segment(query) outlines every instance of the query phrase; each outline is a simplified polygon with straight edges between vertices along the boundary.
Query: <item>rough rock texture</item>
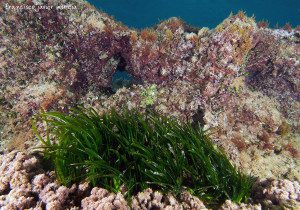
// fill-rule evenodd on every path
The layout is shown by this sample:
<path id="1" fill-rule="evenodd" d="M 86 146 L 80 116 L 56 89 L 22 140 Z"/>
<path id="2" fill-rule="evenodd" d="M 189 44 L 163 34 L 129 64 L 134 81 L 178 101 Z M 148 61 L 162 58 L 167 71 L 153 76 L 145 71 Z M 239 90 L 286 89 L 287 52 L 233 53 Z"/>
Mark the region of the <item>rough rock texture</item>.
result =
<path id="1" fill-rule="evenodd" d="M 192 209 L 203 210 L 207 209 L 203 202 L 196 197 L 187 192 L 182 192 L 178 199 L 170 194 L 165 194 L 151 189 L 147 189 L 132 197 L 131 207 L 120 193 L 116 194 L 108 192 L 107 190 L 97 187 L 91 188 L 87 182 L 73 185 L 69 187 L 62 186 L 56 182 L 54 172 L 46 172 L 43 170 L 41 157 L 37 155 L 26 155 L 24 152 L 14 151 L 0 156 L 0 209 L 51 209 L 55 210 L 60 209 L 131 209 Z M 284 207 L 289 208 L 295 208 L 300 206 L 300 185 L 298 181 L 294 181 L 275 179 L 277 180 L 265 180 L 257 181 L 253 188 L 252 197 L 254 203 L 259 202 L 266 208 Z M 219 209 L 261 209 L 261 204 L 235 204 L 228 200 Z"/>
<path id="2" fill-rule="evenodd" d="M 175 17 L 162 22 L 155 27 L 139 31 L 130 29 L 102 12 L 79 0 L 35 0 L 25 0 L 15 1 L 5 0 L 0 3 L 0 150 L 6 152 L 15 149 L 29 151 L 39 143 L 31 132 L 30 117 L 41 110 L 56 110 L 67 112 L 69 108 L 81 104 L 87 107 L 91 106 L 98 110 L 100 114 L 112 108 L 120 109 L 124 107 L 135 108 L 143 112 L 149 108 L 161 114 L 183 121 L 199 123 L 210 130 L 213 141 L 222 147 L 233 163 L 243 171 L 262 178 L 285 178 L 291 181 L 300 180 L 300 63 L 300 37 L 299 30 L 270 29 L 257 26 L 254 19 L 246 17 L 242 12 L 230 16 L 214 29 L 191 27 Z M 13 180 L 32 180 L 31 172 L 20 168 L 17 175 L 2 174 L 0 191 L 6 195 L 11 192 L 19 202 L 29 206 L 33 203 L 46 201 L 41 198 L 37 202 L 37 194 L 23 190 L 8 190 L 15 184 Z M 112 95 L 112 76 L 120 66 L 135 78 L 135 85 L 129 88 L 122 88 Z M 63 197 L 70 197 L 76 189 L 67 189 L 56 185 L 51 188 Z M 40 8 L 36 10 L 17 8 L 17 6 L 51 6 L 51 9 Z M 51 205 L 64 206 L 54 195 L 48 196 L 56 201 L 47 200 Z M 7 161 L 14 161 L 16 153 L 11 153 Z M 61 9 L 56 6 L 69 5 L 70 9 Z M 99 205 L 106 205 L 104 200 L 97 200 Z M 85 200 L 86 205 L 91 202 L 92 197 Z M 122 203 L 118 196 L 117 203 Z M 6 197 L 0 201 L 7 202 Z M 100 193 L 96 190 L 92 193 Z"/>
<path id="3" fill-rule="evenodd" d="M 45 173 L 42 169 L 40 157 L 32 155 L 27 155 L 21 152 L 14 151 L 0 157 L 0 209 L 51 209 L 55 210 L 62 209 L 84 209 L 88 210 L 93 209 L 130 209 L 126 201 L 121 193 L 116 194 L 108 192 L 107 190 L 97 187 L 91 188 L 87 182 L 79 184 L 74 184 L 70 187 L 60 186 L 55 180 L 54 172 Z M 132 209 L 148 209 L 151 207 L 161 209 L 206 209 L 203 203 L 197 198 L 186 192 L 181 195 L 180 200 L 176 200 L 172 195 L 164 195 L 159 192 L 154 192 L 149 188 L 132 199 Z"/>
<path id="4" fill-rule="evenodd" d="M 299 136 L 300 118 L 299 87 L 299 32 L 286 32 L 282 30 L 259 29 L 253 19 L 247 17 L 241 12 L 228 18 L 213 30 L 192 28 L 176 18 L 172 18 L 159 24 L 155 29 L 147 29 L 140 31 L 131 30 L 88 5 L 77 1 L 69 3 L 77 9 L 61 10 L 54 7 L 68 2 L 43 1 L 42 5 L 55 6 L 50 10 L 23 10 L 15 11 L 6 5 L 32 5 L 34 2 L 14 3 L 3 1 L 1 5 L 1 35 L 0 86 L 1 90 L 0 101 L 1 125 L 1 144 L 3 148 L 28 149 L 35 145 L 30 127 L 30 117 L 41 109 L 66 111 L 77 104 L 96 107 L 100 113 L 114 107 L 120 108 L 126 106 L 143 110 L 151 108 L 160 113 L 180 120 L 203 124 L 207 128 L 213 128 L 213 140 L 224 149 L 233 162 L 248 172 L 263 178 L 286 176 L 292 179 L 300 179 L 299 154 L 300 141 Z M 120 65 L 142 83 L 108 97 L 107 92 L 111 90 L 112 75 Z M 146 94 L 151 85 L 155 84 L 156 91 L 152 98 Z"/>
<path id="5" fill-rule="evenodd" d="M 143 209 L 141 210 L 154 209 L 170 209 L 168 210 L 175 209 L 198 209 L 205 210 L 207 209 L 203 203 L 203 202 L 198 199 L 198 198 L 191 195 L 187 192 L 185 192 L 180 195 L 180 199 L 179 201 L 171 195 L 163 195 L 163 194 L 159 192 L 155 191 L 154 193 L 152 189 L 146 189 L 145 191 L 138 193 L 138 195 L 133 198 L 132 203 L 132 207 L 134 210 Z"/>
<path id="6" fill-rule="evenodd" d="M 299 182 L 293 181 L 291 181 L 286 179 L 280 180 L 268 179 L 266 180 L 262 180 L 258 182 L 254 185 L 253 194 L 252 198 L 253 197 L 256 201 L 260 201 L 264 207 L 265 208 L 273 208 L 278 205 L 282 207 L 287 208 L 296 209 L 300 207 L 300 187 Z"/>
<path id="7" fill-rule="evenodd" d="M 219 208 L 222 210 L 230 210 L 228 209 L 233 210 L 261 210 L 262 208 L 260 204 L 255 205 L 247 204 L 239 204 L 239 205 L 234 203 L 229 200 L 226 200 L 224 204 Z"/>

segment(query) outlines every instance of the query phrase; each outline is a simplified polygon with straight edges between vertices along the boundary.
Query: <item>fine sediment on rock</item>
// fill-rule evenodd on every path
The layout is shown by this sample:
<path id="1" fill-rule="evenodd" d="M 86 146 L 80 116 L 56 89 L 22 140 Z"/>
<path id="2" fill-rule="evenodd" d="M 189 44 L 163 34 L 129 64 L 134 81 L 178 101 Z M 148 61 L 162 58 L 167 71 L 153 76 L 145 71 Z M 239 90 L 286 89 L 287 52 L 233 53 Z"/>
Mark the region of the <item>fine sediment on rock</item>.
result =
<path id="1" fill-rule="evenodd" d="M 258 27 L 253 18 L 246 17 L 242 12 L 230 16 L 214 29 L 191 27 L 175 17 L 162 22 L 155 27 L 139 31 L 128 28 L 102 12 L 98 11 L 85 2 L 77 1 L 43 1 L 43 3 L 54 7 L 50 10 L 15 10 L 7 8 L 7 4 L 21 5 L 5 0 L 0 3 L 0 139 L 1 150 L 5 152 L 17 149 L 27 152 L 39 144 L 31 132 L 30 117 L 41 110 L 59 110 L 65 112 L 71 107 L 81 104 L 87 107 L 92 106 L 101 113 L 113 108 L 119 110 L 123 107 L 136 108 L 143 112 L 149 108 L 161 114 L 186 122 L 199 123 L 212 130 L 212 138 L 216 144 L 222 147 L 232 162 L 245 172 L 261 178 L 288 179 L 292 182 L 300 180 L 300 162 L 299 157 L 300 139 L 299 135 L 300 129 L 300 38 L 299 31 L 262 28 Z M 37 200 L 37 193 L 19 190 L 19 184 L 7 187 L 9 178 L 3 177 L 1 197 L 10 193 L 24 205 L 52 205 L 50 200 Z M 120 65 L 138 81 L 129 88 L 119 89 L 116 93 L 112 93 L 112 77 Z M 19 171 L 17 176 L 24 180 L 25 185 L 31 184 L 32 175 L 25 175 Z M 56 184 L 55 189 L 64 194 L 71 194 L 79 190 L 61 188 Z M 63 10 L 55 7 L 63 4 L 69 4 L 77 9 Z M 265 197 L 274 204 L 283 203 L 278 197 Z M 13 161 L 15 152 L 0 161 Z M 168 205 L 148 200 L 146 205 Z M 32 5 L 33 1 L 26 1 L 21 4 Z M 117 195 L 112 195 L 118 197 L 118 203 L 125 202 Z M 107 205 L 100 199 L 97 204 Z M 281 184 L 273 182 L 275 189 Z M 273 192 L 272 188 L 264 187 L 269 192 Z M 84 198 L 86 205 L 90 202 L 88 198 Z M 138 195 L 135 200 L 140 203 Z M 229 201 L 223 205 L 230 205 Z M 43 202 L 48 204 L 36 204 Z"/>

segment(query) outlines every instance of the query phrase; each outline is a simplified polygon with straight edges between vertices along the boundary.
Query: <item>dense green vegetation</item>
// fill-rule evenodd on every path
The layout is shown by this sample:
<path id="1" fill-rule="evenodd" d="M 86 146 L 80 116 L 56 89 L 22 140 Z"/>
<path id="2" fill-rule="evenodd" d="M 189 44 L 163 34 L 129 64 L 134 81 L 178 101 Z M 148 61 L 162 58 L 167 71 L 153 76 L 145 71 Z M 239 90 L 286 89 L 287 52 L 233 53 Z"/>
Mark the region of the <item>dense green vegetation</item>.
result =
<path id="1" fill-rule="evenodd" d="M 121 113 L 114 111 L 99 116 L 94 109 L 71 109 L 70 115 L 57 112 L 49 112 L 36 115 L 33 120 L 33 129 L 44 145 L 43 150 L 45 157 L 50 159 L 53 164 L 57 177 L 61 183 L 67 185 L 71 183 L 85 179 L 89 180 L 94 186 L 99 185 L 115 192 L 119 190 L 121 186 L 125 186 L 128 197 L 135 193 L 149 187 L 164 191 L 173 192 L 176 196 L 183 190 L 187 190 L 209 203 L 217 203 L 229 199 L 237 202 L 246 201 L 250 194 L 253 179 L 241 173 L 231 164 L 222 151 L 212 144 L 210 139 L 206 133 L 200 126 L 195 129 L 189 124 L 179 124 L 177 121 L 159 116 L 153 113 L 142 114 L 136 111 L 125 111 Z M 43 137 L 38 133 L 37 124 L 41 125 L 44 121 Z"/>

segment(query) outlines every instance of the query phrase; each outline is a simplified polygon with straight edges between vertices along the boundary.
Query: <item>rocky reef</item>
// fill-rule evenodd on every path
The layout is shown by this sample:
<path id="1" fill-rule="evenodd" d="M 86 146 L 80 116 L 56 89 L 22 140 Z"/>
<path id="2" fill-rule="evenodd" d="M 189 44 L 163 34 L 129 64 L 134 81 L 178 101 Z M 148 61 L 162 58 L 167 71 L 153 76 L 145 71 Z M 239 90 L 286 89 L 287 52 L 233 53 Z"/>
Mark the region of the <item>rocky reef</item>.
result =
<path id="1" fill-rule="evenodd" d="M 108 192 L 107 190 L 97 187 L 91 188 L 89 183 L 85 182 L 73 185 L 69 187 L 62 186 L 56 181 L 53 172 L 47 172 L 43 170 L 43 164 L 37 155 L 27 155 L 22 152 L 15 151 L 0 156 L 0 170 L 1 174 L 0 181 L 0 205 L 1 209 L 49 209 L 53 210 L 62 209 L 70 209 L 74 210 L 79 209 L 130 209 L 130 206 L 121 193 L 116 194 Z M 219 209 L 261 209 L 262 207 L 269 208 L 275 207 L 279 204 L 283 207 L 287 208 L 299 206 L 300 200 L 300 187 L 299 182 L 279 179 L 277 180 L 261 180 L 256 183 L 254 196 L 255 202 L 260 202 L 263 204 L 235 204 L 228 200 Z M 147 189 L 132 198 L 131 208 L 135 210 L 142 209 L 208 209 L 198 198 L 193 196 L 188 192 L 182 192 L 179 198 L 176 198 L 170 194 L 165 194 L 151 189 Z"/>
<path id="2" fill-rule="evenodd" d="M 280 205 L 289 208 L 299 208 L 300 150 L 300 37 L 299 28 L 271 29 L 262 27 L 242 12 L 230 16 L 214 29 L 192 27 L 175 17 L 162 22 L 152 28 L 141 30 L 130 29 L 103 12 L 97 10 L 85 2 L 73 0 L 33 1 L 27 0 L 14 2 L 5 0 L 0 2 L 0 140 L 2 154 L 0 158 L 1 168 L 0 207 L 6 209 L 30 208 L 69 209 L 83 208 L 90 209 L 100 206 L 104 208 L 130 208 L 121 194 L 114 195 L 100 188 L 91 189 L 84 183 L 67 188 L 55 183 L 54 175 L 42 169 L 39 156 L 30 156 L 31 150 L 39 144 L 32 132 L 30 120 L 33 115 L 41 110 L 59 110 L 66 113 L 70 107 L 78 105 L 95 108 L 100 114 L 110 109 L 135 108 L 142 112 L 153 110 L 162 115 L 173 117 L 183 122 L 199 123 L 210 130 L 212 138 L 216 144 L 222 147 L 232 162 L 244 172 L 260 178 L 260 187 L 255 188 L 253 198 L 259 205 L 239 207 L 227 200 L 222 209 L 257 208 Z M 136 196 L 132 203 L 138 209 L 156 208 L 205 209 L 204 204 L 197 198 L 184 194 L 179 200 L 149 189 Z M 120 67 L 135 79 L 130 87 L 121 88 L 116 91 L 112 76 Z M 69 6 L 61 9 L 62 5 Z"/>

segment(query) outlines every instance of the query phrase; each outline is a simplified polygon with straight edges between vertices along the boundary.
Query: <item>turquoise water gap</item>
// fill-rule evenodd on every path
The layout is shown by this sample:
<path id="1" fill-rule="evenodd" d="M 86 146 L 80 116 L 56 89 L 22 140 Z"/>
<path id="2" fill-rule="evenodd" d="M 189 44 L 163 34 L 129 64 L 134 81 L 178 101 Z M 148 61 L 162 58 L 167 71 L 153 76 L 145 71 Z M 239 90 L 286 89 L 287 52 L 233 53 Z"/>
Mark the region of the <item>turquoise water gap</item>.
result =
<path id="1" fill-rule="evenodd" d="M 246 12 L 248 16 L 254 15 L 257 21 L 260 20 L 268 20 L 271 27 L 275 27 L 277 25 L 282 26 L 289 22 L 294 27 L 300 24 L 300 0 L 87 0 L 96 7 L 111 15 L 128 26 L 134 28 L 143 28 L 152 26 L 161 21 L 174 16 L 181 18 L 188 23 L 194 26 L 214 28 L 217 25 L 231 13 L 229 12 L 237 13 L 240 9 Z"/>

